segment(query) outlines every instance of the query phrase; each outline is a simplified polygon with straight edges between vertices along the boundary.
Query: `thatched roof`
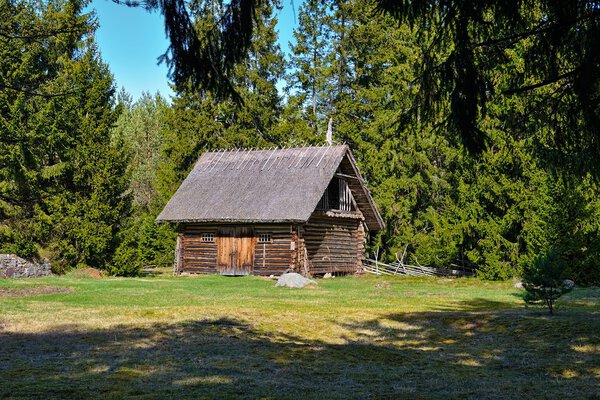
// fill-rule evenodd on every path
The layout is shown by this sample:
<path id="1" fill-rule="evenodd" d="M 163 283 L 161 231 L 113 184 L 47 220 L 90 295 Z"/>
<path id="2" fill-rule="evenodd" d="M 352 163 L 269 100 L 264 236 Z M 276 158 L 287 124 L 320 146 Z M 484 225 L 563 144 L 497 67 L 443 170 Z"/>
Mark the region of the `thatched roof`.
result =
<path id="1" fill-rule="evenodd" d="M 344 175 L 349 175 L 348 183 L 359 209 L 363 214 L 369 230 L 381 230 L 384 225 L 364 182 L 348 145 L 261 150 L 232 150 L 203 153 L 191 172 L 157 218 L 158 222 L 243 222 L 247 223 L 274 222 L 306 222 L 314 211 L 325 190 L 339 168 Z"/>

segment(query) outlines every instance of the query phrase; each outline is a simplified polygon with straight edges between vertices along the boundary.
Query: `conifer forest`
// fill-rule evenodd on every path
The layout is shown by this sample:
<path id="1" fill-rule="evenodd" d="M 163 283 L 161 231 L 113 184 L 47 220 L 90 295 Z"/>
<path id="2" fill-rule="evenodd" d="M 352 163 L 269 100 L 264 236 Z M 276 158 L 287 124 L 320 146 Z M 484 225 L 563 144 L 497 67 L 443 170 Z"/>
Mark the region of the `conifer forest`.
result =
<path id="1" fill-rule="evenodd" d="M 146 265 L 172 266 L 177 228 L 154 220 L 204 151 L 226 148 L 267 148 L 326 144 L 325 136 L 331 120 L 334 142 L 349 144 L 387 227 L 368 239 L 367 250 L 384 261 L 394 261 L 406 251 L 405 260 L 423 266 L 474 270 L 482 280 L 503 280 L 519 276 L 545 254 L 559 257 L 569 278 L 581 285 L 600 284 L 600 2 L 580 0 L 461 1 L 303 0 L 298 7 L 290 55 L 282 53 L 275 24 L 283 3 L 275 0 L 171 0 L 121 3 L 161 11 L 172 44 L 161 60 L 168 64 L 174 94 L 170 99 L 148 92 L 135 101 L 117 86 L 95 43 L 96 18 L 85 0 L 0 0 L 0 251 L 30 259 L 49 259 L 56 274 L 87 265 L 115 275 L 134 276 Z M 176 18 L 185 13 L 188 25 Z"/>

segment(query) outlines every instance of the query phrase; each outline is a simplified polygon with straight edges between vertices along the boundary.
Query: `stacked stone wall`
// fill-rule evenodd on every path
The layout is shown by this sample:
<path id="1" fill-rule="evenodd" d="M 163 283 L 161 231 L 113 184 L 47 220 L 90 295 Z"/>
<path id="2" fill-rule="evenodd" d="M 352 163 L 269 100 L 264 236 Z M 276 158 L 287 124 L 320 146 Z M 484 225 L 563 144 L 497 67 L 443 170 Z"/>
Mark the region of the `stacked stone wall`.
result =
<path id="1" fill-rule="evenodd" d="M 37 263 L 32 262 L 11 254 L 0 254 L 0 278 L 19 278 L 40 277 L 52 275 L 51 266 L 49 262 Z"/>

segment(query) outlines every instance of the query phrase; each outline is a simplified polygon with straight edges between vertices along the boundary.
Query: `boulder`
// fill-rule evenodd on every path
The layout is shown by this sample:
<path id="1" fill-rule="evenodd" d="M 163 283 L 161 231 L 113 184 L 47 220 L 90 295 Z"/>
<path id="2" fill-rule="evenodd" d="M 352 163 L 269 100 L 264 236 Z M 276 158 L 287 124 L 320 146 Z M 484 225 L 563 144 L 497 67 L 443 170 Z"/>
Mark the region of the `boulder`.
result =
<path id="1" fill-rule="evenodd" d="M 569 279 L 565 279 L 562 283 L 563 287 L 565 287 L 567 289 L 571 289 L 575 287 L 575 282 Z"/>
<path id="2" fill-rule="evenodd" d="M 285 273 L 280 276 L 275 286 L 279 287 L 302 288 L 308 285 L 313 284 L 317 284 L 316 282 L 301 275 L 297 273 Z"/>

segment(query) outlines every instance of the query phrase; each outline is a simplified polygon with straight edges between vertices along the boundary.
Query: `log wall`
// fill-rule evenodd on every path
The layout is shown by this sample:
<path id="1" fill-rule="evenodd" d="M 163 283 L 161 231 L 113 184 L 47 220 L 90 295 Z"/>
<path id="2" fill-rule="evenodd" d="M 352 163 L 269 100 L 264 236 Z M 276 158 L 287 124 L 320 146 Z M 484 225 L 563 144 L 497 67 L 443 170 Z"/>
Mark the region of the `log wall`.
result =
<path id="1" fill-rule="evenodd" d="M 354 273 L 359 270 L 364 252 L 363 233 L 358 231 L 361 223 L 360 218 L 331 217 L 315 213 L 304 226 L 304 245 L 306 249 L 310 273 L 314 275 L 329 273 Z"/>
<path id="2" fill-rule="evenodd" d="M 262 275 L 266 276 L 273 275 L 281 275 L 290 269 L 293 265 L 292 233 L 291 226 L 282 224 L 283 225 L 255 225 L 255 233 L 257 238 L 262 234 L 271 234 L 271 243 L 260 243 L 256 240 L 255 248 L 254 269 L 254 275 Z"/>
<path id="3" fill-rule="evenodd" d="M 182 265 L 181 272 L 188 273 L 209 274 L 213 274 L 217 273 L 217 247 L 216 238 L 218 230 L 218 226 L 213 226 L 190 224 L 186 224 L 182 230 L 182 242 L 181 247 L 182 257 Z M 215 242 L 203 242 L 201 238 L 203 233 L 213 233 L 215 237 Z"/>
<path id="4" fill-rule="evenodd" d="M 295 268 L 298 258 L 297 237 L 297 230 L 293 231 L 291 226 L 286 224 L 264 224 L 266 225 L 243 226 L 253 228 L 254 234 L 251 273 L 255 275 L 279 275 Z M 186 224 L 182 228 L 179 238 L 180 268 L 175 271 L 179 273 L 206 274 L 214 274 L 219 273 L 217 265 L 219 225 Z M 203 242 L 202 235 L 206 233 L 213 233 L 215 238 L 215 242 Z M 260 234 L 270 234 L 272 240 L 268 243 L 259 243 Z"/>
<path id="5" fill-rule="evenodd" d="M 272 224 L 254 225 L 254 250 L 251 274 L 267 276 L 272 275 L 277 276 L 289 271 L 319 275 L 327 273 L 354 273 L 360 270 L 364 253 L 364 231 L 359 218 L 333 217 L 315 213 L 305 225 Z M 218 225 L 187 224 L 183 227 L 179 237 L 180 266 L 179 273 L 206 274 L 214 274 L 219 273 L 217 266 L 217 237 L 220 231 Z M 201 236 L 205 233 L 215 234 L 215 242 L 204 242 Z M 259 243 L 260 234 L 271 234 L 270 243 Z"/>

